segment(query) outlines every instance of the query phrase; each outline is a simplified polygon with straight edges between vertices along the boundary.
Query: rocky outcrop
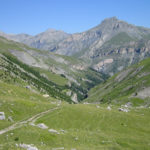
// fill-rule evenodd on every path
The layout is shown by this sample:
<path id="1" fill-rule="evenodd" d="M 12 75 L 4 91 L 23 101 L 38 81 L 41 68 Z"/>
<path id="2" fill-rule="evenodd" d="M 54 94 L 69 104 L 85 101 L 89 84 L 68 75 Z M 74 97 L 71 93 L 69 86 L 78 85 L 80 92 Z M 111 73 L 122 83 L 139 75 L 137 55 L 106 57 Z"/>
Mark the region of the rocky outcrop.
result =
<path id="1" fill-rule="evenodd" d="M 73 65 L 72 67 L 77 70 L 85 70 L 85 66 L 83 65 Z"/>
<path id="2" fill-rule="evenodd" d="M 75 93 L 74 92 L 71 98 L 71 99 L 74 103 L 78 103 L 77 94 Z"/>
<path id="3" fill-rule="evenodd" d="M 94 69 L 98 71 L 101 71 L 103 68 L 104 67 L 108 64 L 109 64 L 113 63 L 113 59 L 111 58 L 107 59 L 104 60 L 99 62 L 98 64 L 94 65 Z"/>

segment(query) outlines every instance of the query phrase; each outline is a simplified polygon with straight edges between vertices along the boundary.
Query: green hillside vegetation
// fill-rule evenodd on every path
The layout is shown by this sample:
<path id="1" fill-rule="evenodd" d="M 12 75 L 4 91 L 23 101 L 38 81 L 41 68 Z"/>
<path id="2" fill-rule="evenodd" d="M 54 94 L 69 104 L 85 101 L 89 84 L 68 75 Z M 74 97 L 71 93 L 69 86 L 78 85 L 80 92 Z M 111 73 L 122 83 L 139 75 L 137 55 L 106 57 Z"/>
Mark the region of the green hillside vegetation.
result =
<path id="1" fill-rule="evenodd" d="M 143 98 L 141 94 L 144 91 L 148 90 L 148 89 L 150 86 L 150 77 L 149 79 L 150 71 L 150 58 L 149 58 L 142 61 L 135 65 L 130 67 L 123 71 L 117 74 L 106 81 L 106 82 L 95 87 L 89 91 L 89 97 L 85 100 L 91 102 L 111 103 L 120 104 L 130 102 L 134 105 L 142 105 L 149 106 L 150 104 L 150 102 L 149 95 L 144 94 L 146 95 Z"/>
<path id="2" fill-rule="evenodd" d="M 12 50 L 13 49 L 17 50 L 22 51 L 25 49 L 30 49 L 38 51 L 40 50 L 34 48 L 30 48 L 30 47 L 24 44 L 9 40 L 8 40 L 5 38 L 1 36 L 0 37 L 0 49 L 2 53 L 2 51 L 5 52 L 8 50 Z"/>
<path id="3" fill-rule="evenodd" d="M 62 86 L 67 85 L 68 81 L 66 78 L 60 75 L 58 75 L 47 70 L 39 68 L 35 68 L 35 70 L 39 71 L 41 75 L 45 76 L 51 81 L 57 84 Z"/>
<path id="4" fill-rule="evenodd" d="M 123 32 L 122 32 L 118 34 L 112 38 L 107 42 L 104 44 L 115 45 L 119 45 L 130 42 L 130 41 L 134 41 L 134 39 L 130 37 L 127 33 Z"/>
<path id="5" fill-rule="evenodd" d="M 72 86 L 70 88 L 71 90 L 76 92 L 78 94 L 79 100 L 80 101 L 84 100 L 87 96 L 87 94 L 89 90 L 90 89 L 96 85 L 104 82 L 108 77 L 108 76 L 103 73 L 101 73 L 101 74 L 91 68 L 88 69 L 84 71 L 85 70 L 75 73 L 75 74 L 77 78 L 77 80 L 80 84 L 80 86 L 79 86 L 74 83 L 72 83 Z"/>
<path id="6" fill-rule="evenodd" d="M 0 102 L 1 106 L 0 107 L 0 111 L 6 112 L 5 113 L 7 119 L 5 120 L 0 120 L 0 129 L 6 128 L 8 126 L 15 123 L 15 122 L 26 119 L 32 116 L 33 115 L 45 110 L 52 108 L 53 104 L 52 106 L 51 102 L 57 99 L 51 98 L 45 98 L 40 94 L 34 91 L 29 91 L 31 90 L 13 84 L 13 85 L 9 83 L 5 83 L 1 81 L 0 82 Z M 9 120 L 9 117 L 10 115 L 13 121 Z"/>
<path id="7" fill-rule="evenodd" d="M 1 74 L 1 79 L 5 80 L 6 81 L 12 82 L 11 77 L 13 80 L 13 82 L 21 82 L 21 84 L 20 85 L 25 83 L 26 81 L 30 86 L 30 84 L 34 87 L 40 92 L 49 94 L 50 96 L 70 102 L 71 102 L 71 98 L 66 95 L 66 92 L 71 90 L 74 92 L 76 92 L 78 100 L 80 101 L 86 98 L 87 97 L 87 93 L 90 88 L 105 80 L 105 75 L 99 73 L 95 71 L 90 69 L 87 67 L 84 71 L 78 70 L 72 70 L 72 67 L 76 65 L 83 66 L 81 65 L 85 63 L 82 59 L 78 60 L 72 57 L 58 55 L 45 51 L 37 50 L 39 49 L 30 48 L 26 45 L 11 41 L 6 39 L 2 37 L 0 37 L 0 54 L 5 57 L 1 57 L 1 60 L 6 61 L 4 62 L 8 65 L 2 66 L 4 68 L 2 73 Z M 16 57 L 11 54 L 12 51 L 17 54 L 18 51 L 21 52 L 19 55 L 31 56 L 30 57 L 25 59 L 28 59 L 33 58 L 36 62 L 37 64 L 43 61 L 44 65 L 55 68 L 55 70 L 61 70 L 62 72 L 61 74 L 57 74 L 49 69 L 45 69 L 41 67 L 36 67 L 30 66 L 21 62 L 22 60 L 18 60 L 17 55 Z M 71 78 L 77 82 L 75 82 L 71 81 L 67 78 Z M 18 77 L 20 78 L 24 81 L 18 81 Z M 17 77 L 12 76 L 13 73 Z M 65 61 L 65 63 L 64 63 L 60 61 Z M 20 70 L 24 70 L 23 72 Z M 83 80 L 82 78 L 84 78 L 84 82 Z M 98 82 L 94 81 L 98 80 Z"/>
<path id="8" fill-rule="evenodd" d="M 141 150 L 141 149 L 148 150 L 150 147 L 149 143 L 150 137 L 150 128 L 149 130 L 150 123 L 149 119 L 150 111 L 145 108 L 139 109 L 133 108 L 129 113 L 119 112 L 116 106 L 113 106 L 111 111 L 107 110 L 107 105 L 101 105 L 100 108 L 96 108 L 96 105 L 85 105 L 81 104 L 77 105 L 72 105 L 64 104 L 59 107 L 59 109 L 49 113 L 40 118 L 36 122 L 36 124 L 40 123 L 44 123 L 50 129 L 54 129 L 61 134 L 50 133 L 47 129 L 42 129 L 27 124 L 27 125 L 4 134 L 0 136 L 0 144 L 3 149 L 17 149 L 16 144 L 24 143 L 27 144 L 34 144 L 37 148 L 41 150 L 45 150 L 57 148 L 63 148 L 66 150 L 76 149 L 79 150 L 99 150 L 97 149 L 106 150 L 114 149 L 117 150 L 124 150 L 122 149 L 134 150 L 132 149 Z"/>
<path id="9" fill-rule="evenodd" d="M 24 64 L 18 60 L 13 56 L 5 54 L 4 53 L 2 58 L 1 56 L 1 61 L 2 61 L 1 65 L 4 69 L 3 73 L 0 74 L 1 79 L 9 83 L 13 81 L 15 83 L 17 79 L 17 84 L 18 82 L 18 78 L 19 78 L 24 82 L 28 83 L 28 84 L 33 86 L 39 90 L 39 91 L 44 93 L 44 92 L 48 94 L 53 97 L 58 98 L 60 98 L 67 101 L 70 101 L 69 97 L 68 97 L 61 92 L 63 89 L 64 91 L 64 87 L 59 86 L 52 82 L 47 79 L 39 74 L 40 73 L 36 71 L 32 68 L 25 64 Z M 19 69 L 20 68 L 22 69 Z M 25 71 L 22 71 L 23 70 Z"/>

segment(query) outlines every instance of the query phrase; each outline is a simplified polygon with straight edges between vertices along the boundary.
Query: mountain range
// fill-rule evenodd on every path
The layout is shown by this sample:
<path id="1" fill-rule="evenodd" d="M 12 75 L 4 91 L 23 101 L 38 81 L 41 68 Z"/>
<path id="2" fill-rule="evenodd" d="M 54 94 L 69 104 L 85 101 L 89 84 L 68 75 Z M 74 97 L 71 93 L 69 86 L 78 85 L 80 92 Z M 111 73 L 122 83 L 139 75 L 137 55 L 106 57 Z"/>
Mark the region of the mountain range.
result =
<path id="1" fill-rule="evenodd" d="M 72 56 L 77 58 L 81 58 L 87 61 L 87 65 L 98 71 L 106 73 L 111 75 L 122 70 L 128 66 L 137 62 L 149 56 L 150 54 L 150 28 L 141 27 L 129 24 L 127 22 L 119 20 L 115 17 L 114 17 L 103 20 L 100 24 L 93 28 L 81 33 L 69 34 L 62 31 L 58 31 L 53 29 L 49 29 L 42 33 L 33 36 L 25 34 L 19 34 L 15 35 L 10 34 L 6 34 L 2 32 L 0 34 L 2 36 L 15 41 L 23 43 L 31 47 L 49 51 L 59 54 L 63 55 Z"/>

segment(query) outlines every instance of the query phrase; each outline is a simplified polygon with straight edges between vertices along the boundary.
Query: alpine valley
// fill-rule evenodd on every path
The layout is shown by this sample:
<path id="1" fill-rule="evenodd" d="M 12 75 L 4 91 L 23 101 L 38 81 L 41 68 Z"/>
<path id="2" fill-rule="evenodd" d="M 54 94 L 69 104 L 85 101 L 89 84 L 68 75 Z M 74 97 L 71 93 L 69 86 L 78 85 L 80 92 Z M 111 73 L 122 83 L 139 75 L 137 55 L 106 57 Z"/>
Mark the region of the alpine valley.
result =
<path id="1" fill-rule="evenodd" d="M 49 29 L 44 32 L 34 36 L 26 34 L 7 34 L 0 31 L 0 149 L 5 150 L 17 150 L 21 149 L 32 150 L 123 150 L 150 150 L 150 82 L 150 29 L 133 25 L 117 19 L 116 16 L 105 20 L 95 27 L 84 32 L 72 34 L 67 33 L 53 29 Z"/>

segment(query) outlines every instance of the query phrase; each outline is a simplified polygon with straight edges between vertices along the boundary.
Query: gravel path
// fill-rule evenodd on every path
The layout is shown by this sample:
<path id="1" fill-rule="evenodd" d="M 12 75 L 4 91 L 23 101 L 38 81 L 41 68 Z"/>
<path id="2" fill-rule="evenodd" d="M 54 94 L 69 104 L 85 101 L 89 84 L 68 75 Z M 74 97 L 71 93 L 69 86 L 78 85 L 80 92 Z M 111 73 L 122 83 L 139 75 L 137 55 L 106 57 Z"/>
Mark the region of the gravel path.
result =
<path id="1" fill-rule="evenodd" d="M 21 127 L 26 124 L 34 124 L 36 121 L 38 119 L 46 114 L 55 110 L 59 109 L 59 107 L 54 107 L 56 108 L 52 108 L 48 110 L 37 114 L 28 119 L 23 121 L 17 122 L 14 124 L 4 129 L 0 130 L 0 135 L 1 135 L 10 131 Z"/>

